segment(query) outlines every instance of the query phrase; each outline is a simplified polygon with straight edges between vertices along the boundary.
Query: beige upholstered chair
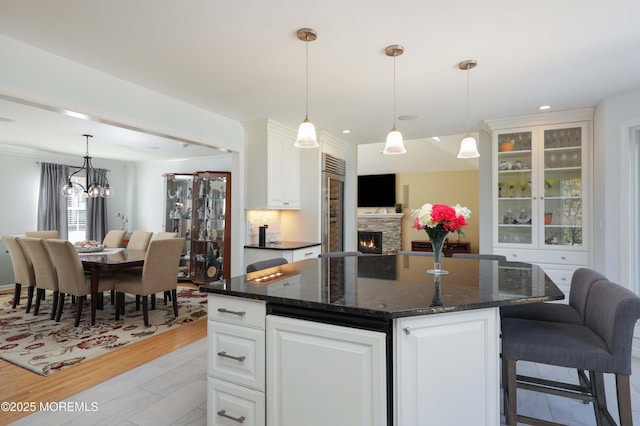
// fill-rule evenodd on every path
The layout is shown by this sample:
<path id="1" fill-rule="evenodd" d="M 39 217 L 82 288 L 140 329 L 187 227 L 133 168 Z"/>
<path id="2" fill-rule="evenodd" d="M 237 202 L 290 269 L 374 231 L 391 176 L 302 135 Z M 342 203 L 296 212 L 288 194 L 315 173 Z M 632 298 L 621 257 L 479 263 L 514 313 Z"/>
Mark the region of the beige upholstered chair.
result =
<path id="1" fill-rule="evenodd" d="M 3 236 L 2 239 L 9 253 L 13 268 L 15 285 L 14 298 L 12 307 L 15 308 L 19 303 L 22 285 L 28 287 L 28 297 L 26 311 L 28 314 L 31 308 L 35 285 L 35 278 L 32 261 L 21 242 L 21 238 L 14 236 Z"/>
<path id="2" fill-rule="evenodd" d="M 57 230 L 43 230 L 41 231 L 28 231 L 24 233 L 24 236 L 30 238 L 35 238 L 54 239 L 58 239 L 60 238 L 59 233 Z"/>
<path id="3" fill-rule="evenodd" d="M 127 245 L 127 249 L 134 250 L 139 250 L 146 251 L 148 247 L 152 237 L 153 233 L 145 231 L 134 231 L 130 237 Z"/>
<path id="4" fill-rule="evenodd" d="M 42 238 L 23 238 L 22 241 L 27 250 L 33 264 L 36 290 L 36 298 L 34 310 L 34 315 L 38 315 L 41 300 L 44 296 L 46 290 L 51 290 L 53 293 L 53 304 L 50 319 L 55 319 L 58 299 L 58 281 L 56 271 L 47 249 Z"/>
<path id="5" fill-rule="evenodd" d="M 118 248 L 122 247 L 126 232 L 125 230 L 109 230 L 103 240 L 102 244 L 108 248 Z"/>
<path id="6" fill-rule="evenodd" d="M 87 296 L 91 291 L 90 279 L 85 275 L 81 260 L 76 249 L 70 241 L 52 239 L 54 240 L 43 240 L 44 244 L 47 248 L 52 261 L 55 266 L 57 276 L 59 292 L 59 298 L 57 312 L 55 320 L 59 323 L 62 313 L 66 294 L 76 296 L 76 307 L 75 326 L 79 326 L 83 303 Z M 114 289 L 114 280 L 107 277 L 101 277 L 98 289 L 99 293 Z"/>
<path id="7" fill-rule="evenodd" d="M 157 234 L 156 232 L 154 239 L 159 240 L 166 239 L 177 238 L 178 236 L 178 232 L 158 232 Z"/>
<path id="8" fill-rule="evenodd" d="M 124 309 L 124 292 L 142 297 L 144 325 L 149 326 L 148 313 L 148 296 L 167 291 L 171 291 L 175 316 L 178 317 L 178 311 L 176 290 L 177 286 L 177 272 L 185 240 L 181 238 L 172 238 L 174 239 L 154 240 L 150 242 L 146 255 L 141 275 L 121 274 L 115 284 L 116 296 L 116 319 L 119 319 L 120 314 Z"/>

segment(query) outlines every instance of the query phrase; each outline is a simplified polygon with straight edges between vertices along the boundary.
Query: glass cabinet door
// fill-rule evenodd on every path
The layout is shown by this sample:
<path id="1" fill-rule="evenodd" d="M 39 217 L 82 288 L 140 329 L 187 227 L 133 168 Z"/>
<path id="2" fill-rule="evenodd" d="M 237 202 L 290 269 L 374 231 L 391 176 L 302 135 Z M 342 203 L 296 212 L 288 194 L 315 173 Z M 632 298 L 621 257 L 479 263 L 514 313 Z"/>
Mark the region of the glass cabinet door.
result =
<path id="1" fill-rule="evenodd" d="M 181 258 L 177 277 L 181 280 L 190 280 L 190 260 L 189 255 L 190 247 L 191 217 L 191 197 L 193 176 L 184 174 L 165 174 L 165 225 L 164 227 L 166 232 L 177 232 L 179 238 L 185 238 L 185 245 Z"/>
<path id="2" fill-rule="evenodd" d="M 215 281 L 221 278 L 223 274 L 223 262 L 225 255 L 225 241 L 227 225 L 227 182 L 228 178 L 227 174 L 206 172 L 195 173 L 195 178 L 193 182 L 194 200 L 193 199 L 194 218 L 192 226 L 192 238 L 191 255 L 193 280 L 197 282 L 204 282 Z"/>
<path id="3" fill-rule="evenodd" d="M 535 207 L 533 203 L 535 195 L 535 159 L 533 148 L 535 129 L 523 129 L 505 133 L 499 133 L 497 140 L 497 182 L 498 188 L 497 207 L 497 243 L 535 245 L 534 225 L 536 217 Z"/>
<path id="4" fill-rule="evenodd" d="M 545 127 L 543 131 L 544 137 L 544 146 L 543 187 L 544 193 L 539 213 L 543 218 L 544 222 L 542 240 L 543 246 L 583 246 L 583 181 L 582 177 L 583 153 L 583 139 L 586 128 L 578 123 L 577 125 Z"/>

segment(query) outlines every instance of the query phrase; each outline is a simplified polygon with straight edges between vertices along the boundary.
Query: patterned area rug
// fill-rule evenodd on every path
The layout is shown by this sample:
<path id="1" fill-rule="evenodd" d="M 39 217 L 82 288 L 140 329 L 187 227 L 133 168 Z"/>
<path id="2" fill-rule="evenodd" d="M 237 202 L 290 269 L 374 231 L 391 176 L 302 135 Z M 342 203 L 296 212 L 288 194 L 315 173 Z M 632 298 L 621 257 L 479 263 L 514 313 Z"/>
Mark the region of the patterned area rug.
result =
<path id="1" fill-rule="evenodd" d="M 68 296 L 60 323 L 49 319 L 53 297 L 49 291 L 41 304 L 38 316 L 33 316 L 33 305 L 30 313 L 26 313 L 26 291 L 22 291 L 23 297 L 16 309 L 12 309 L 13 294 L 0 295 L 0 358 L 39 374 L 46 376 L 139 341 L 200 319 L 207 316 L 207 294 L 196 289 L 178 286 L 178 318 L 174 317 L 172 303 L 165 306 L 161 293 L 157 298 L 155 310 L 149 309 L 149 327 L 144 326 L 142 310 L 135 311 L 135 296 L 126 295 L 125 315 L 116 322 L 114 309 L 107 292 L 104 299 L 104 310 L 97 310 L 95 326 L 89 326 L 91 313 L 90 302 L 86 301 L 84 307 L 79 327 L 74 327 L 75 307 Z"/>

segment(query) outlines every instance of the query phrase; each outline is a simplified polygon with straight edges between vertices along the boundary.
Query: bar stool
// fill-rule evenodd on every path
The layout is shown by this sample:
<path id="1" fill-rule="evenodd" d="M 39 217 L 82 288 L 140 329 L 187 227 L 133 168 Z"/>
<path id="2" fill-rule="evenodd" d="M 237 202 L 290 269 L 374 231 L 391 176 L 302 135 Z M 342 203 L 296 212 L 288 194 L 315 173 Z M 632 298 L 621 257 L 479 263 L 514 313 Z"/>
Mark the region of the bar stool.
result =
<path id="1" fill-rule="evenodd" d="M 507 385 L 504 391 L 506 421 L 510 426 L 520 422 L 532 424 L 556 424 L 517 414 L 517 388 L 573 398 L 593 403 L 597 425 L 604 425 L 604 417 L 611 425 L 616 423 L 607 409 L 603 373 L 615 373 L 619 415 L 621 426 L 632 426 L 632 417 L 630 393 L 631 355 L 633 332 L 636 322 L 640 317 L 640 298 L 629 290 L 607 280 L 601 280 L 592 286 L 586 305 L 584 325 L 568 324 L 505 317 L 502 321 L 502 359 Z M 585 384 L 577 385 L 516 374 L 516 363 L 521 360 L 589 371 L 589 381 Z"/>

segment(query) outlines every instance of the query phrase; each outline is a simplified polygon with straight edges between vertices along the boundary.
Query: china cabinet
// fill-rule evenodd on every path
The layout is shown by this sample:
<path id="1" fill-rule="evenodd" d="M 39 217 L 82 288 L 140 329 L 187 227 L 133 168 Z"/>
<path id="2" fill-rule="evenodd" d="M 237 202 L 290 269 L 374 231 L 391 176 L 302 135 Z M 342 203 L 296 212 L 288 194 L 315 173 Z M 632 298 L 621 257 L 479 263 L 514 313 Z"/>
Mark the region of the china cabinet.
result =
<path id="1" fill-rule="evenodd" d="M 214 172 L 207 171 L 190 174 L 165 174 L 165 230 L 169 232 L 178 232 L 178 236 L 186 239 L 184 254 L 181 261 L 178 277 L 196 283 L 210 282 L 229 277 L 230 267 L 230 214 L 231 174 L 227 172 Z"/>
<path id="2" fill-rule="evenodd" d="M 492 131 L 493 171 L 493 253 L 506 255 L 508 260 L 538 263 L 567 294 L 571 276 L 576 268 L 590 265 L 590 182 L 591 124 L 593 109 L 587 109 L 566 113 L 552 114 L 520 119 L 496 120 L 487 123 Z"/>

